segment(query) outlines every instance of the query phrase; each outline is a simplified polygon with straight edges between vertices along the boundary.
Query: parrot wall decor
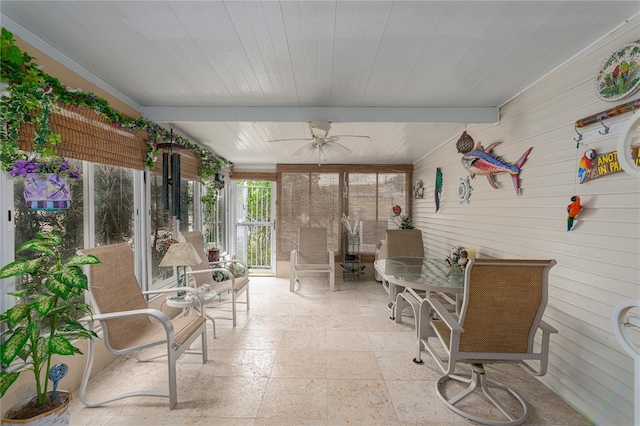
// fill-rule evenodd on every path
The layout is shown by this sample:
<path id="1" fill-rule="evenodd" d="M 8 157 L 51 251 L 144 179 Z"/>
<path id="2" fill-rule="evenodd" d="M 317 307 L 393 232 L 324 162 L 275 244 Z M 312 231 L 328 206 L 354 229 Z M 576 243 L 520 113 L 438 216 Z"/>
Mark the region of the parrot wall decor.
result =
<path id="1" fill-rule="evenodd" d="M 596 152 L 592 149 L 588 149 L 584 154 L 580 161 L 578 171 L 579 182 L 582 183 L 586 177 L 592 162 L 596 157 Z"/>
<path id="2" fill-rule="evenodd" d="M 567 218 L 567 231 L 569 231 L 573 228 L 575 219 L 578 215 L 582 209 L 582 205 L 580 203 L 580 196 L 572 196 L 571 199 L 572 203 L 567 206 L 568 217 Z"/>

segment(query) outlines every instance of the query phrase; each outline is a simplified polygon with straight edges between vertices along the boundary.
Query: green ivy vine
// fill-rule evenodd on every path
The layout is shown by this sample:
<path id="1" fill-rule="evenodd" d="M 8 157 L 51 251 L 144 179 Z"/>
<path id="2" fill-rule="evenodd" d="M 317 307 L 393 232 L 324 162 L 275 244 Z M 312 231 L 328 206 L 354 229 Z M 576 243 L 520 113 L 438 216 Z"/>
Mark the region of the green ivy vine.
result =
<path id="1" fill-rule="evenodd" d="M 198 145 L 144 118 L 132 118 L 113 108 L 106 100 L 91 93 L 67 88 L 57 79 L 43 72 L 33 61 L 32 57 L 15 45 L 15 40 L 11 32 L 2 27 L 0 48 L 1 54 L 0 81 L 8 85 L 8 91 L 2 94 L 0 106 L 0 121 L 7 124 L 0 129 L 2 144 L 0 151 L 0 170 L 7 171 L 24 155 L 19 149 L 19 128 L 24 123 L 34 123 L 37 129 L 47 104 L 52 111 L 59 102 L 70 108 L 91 109 L 111 122 L 113 126 L 130 131 L 147 130 L 148 135 L 145 165 L 151 168 L 155 166 L 157 159 L 158 143 L 169 142 L 180 144 L 186 149 L 195 153 L 201 160 L 202 165 L 200 175 L 202 181 L 213 180 L 219 169 L 231 163 Z"/>

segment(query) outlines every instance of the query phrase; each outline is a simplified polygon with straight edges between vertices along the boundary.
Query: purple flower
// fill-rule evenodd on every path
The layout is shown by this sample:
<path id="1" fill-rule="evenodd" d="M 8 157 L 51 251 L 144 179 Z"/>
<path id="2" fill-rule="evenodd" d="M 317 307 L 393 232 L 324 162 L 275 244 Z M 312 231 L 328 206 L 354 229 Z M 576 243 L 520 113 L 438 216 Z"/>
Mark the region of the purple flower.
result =
<path id="1" fill-rule="evenodd" d="M 30 173 L 38 173 L 42 174 L 47 173 L 52 173 L 57 174 L 63 177 L 67 176 L 74 179 L 79 179 L 81 175 L 78 171 L 74 170 L 66 159 L 59 157 L 55 157 L 51 158 L 32 158 L 25 160 L 19 160 L 14 163 L 12 168 L 8 173 L 13 177 L 23 177 Z"/>

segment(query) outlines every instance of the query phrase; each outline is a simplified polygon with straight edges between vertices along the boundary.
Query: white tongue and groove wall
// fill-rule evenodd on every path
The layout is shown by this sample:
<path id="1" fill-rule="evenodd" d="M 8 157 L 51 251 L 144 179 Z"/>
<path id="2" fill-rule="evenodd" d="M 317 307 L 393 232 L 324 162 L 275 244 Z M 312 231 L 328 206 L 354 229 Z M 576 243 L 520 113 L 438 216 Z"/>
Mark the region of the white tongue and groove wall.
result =
<path id="1" fill-rule="evenodd" d="M 521 195 L 517 197 L 509 174 L 496 175 L 499 191 L 492 188 L 486 178 L 478 175 L 470 181 L 472 189 L 468 204 L 459 202 L 457 194 L 458 182 L 469 175 L 460 162 L 462 155 L 456 152 L 456 138 L 441 142 L 440 147 L 415 163 L 413 178 L 425 181 L 425 199 L 413 199 L 413 221 L 423 232 L 428 256 L 445 257 L 453 245 L 475 247 L 480 257 L 517 258 L 554 258 L 559 263 L 551 270 L 548 308 L 544 319 L 560 331 L 551 337 L 549 373 L 540 379 L 569 403 L 599 425 L 633 425 L 633 361 L 622 349 L 613 334 L 611 312 L 620 301 L 640 298 L 640 180 L 625 173 L 612 174 L 578 185 L 577 174 L 578 163 L 586 149 L 595 149 L 597 153 L 616 151 L 617 134 L 599 135 L 576 149 L 574 122 L 580 119 L 640 97 L 640 91 L 618 102 L 604 102 L 597 97 L 594 88 L 595 76 L 605 58 L 622 45 L 636 41 L 640 32 L 640 18 L 635 18 L 574 57 L 502 106 L 499 124 L 468 126 L 468 133 L 485 147 L 496 141 L 503 141 L 492 152 L 511 165 L 530 147 L 534 147 L 520 173 Z M 581 197 L 583 208 L 573 229 L 567 232 L 567 207 L 573 194 Z M 444 178 L 439 211 L 435 213 L 434 188 L 436 170 L 440 166 Z M 609 125 L 628 120 L 631 114 L 627 113 L 607 120 Z M 593 133 L 601 125 L 595 124 L 579 130 Z"/>

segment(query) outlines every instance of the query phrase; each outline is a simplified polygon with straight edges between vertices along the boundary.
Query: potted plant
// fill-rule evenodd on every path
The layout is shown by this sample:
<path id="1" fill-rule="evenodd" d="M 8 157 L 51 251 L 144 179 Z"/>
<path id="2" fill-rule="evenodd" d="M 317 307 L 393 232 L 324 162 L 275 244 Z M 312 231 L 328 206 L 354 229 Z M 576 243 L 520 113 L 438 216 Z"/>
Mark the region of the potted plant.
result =
<path id="1" fill-rule="evenodd" d="M 94 255 L 76 255 L 64 264 L 61 258 L 61 236 L 53 232 L 45 232 L 19 246 L 17 254 L 28 250 L 34 253 L 32 257 L 14 261 L 0 269 L 0 279 L 23 275 L 28 277 L 19 289 L 9 294 L 17 298 L 17 303 L 11 308 L 0 314 L 0 323 L 3 327 L 0 359 L 3 365 L 0 374 L 0 398 L 4 395 L 22 372 L 31 371 L 34 375 L 36 394 L 32 399 L 17 404 L 3 415 L 3 423 L 19 418 L 23 419 L 39 416 L 48 411 L 68 408 L 70 398 L 66 393 L 58 392 L 62 397 L 53 398 L 58 378 L 51 364 L 53 355 L 73 355 L 83 353 L 70 342 L 77 339 L 90 339 L 97 336 L 94 332 L 86 329 L 76 318 L 77 313 L 91 314 L 90 306 L 77 298 L 88 288 L 88 279 L 80 265 L 101 263 Z M 53 390 L 49 392 L 49 379 L 54 381 Z"/>

